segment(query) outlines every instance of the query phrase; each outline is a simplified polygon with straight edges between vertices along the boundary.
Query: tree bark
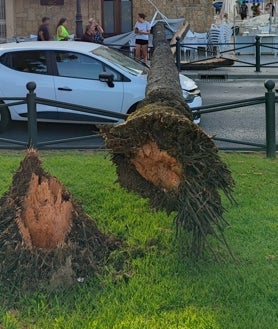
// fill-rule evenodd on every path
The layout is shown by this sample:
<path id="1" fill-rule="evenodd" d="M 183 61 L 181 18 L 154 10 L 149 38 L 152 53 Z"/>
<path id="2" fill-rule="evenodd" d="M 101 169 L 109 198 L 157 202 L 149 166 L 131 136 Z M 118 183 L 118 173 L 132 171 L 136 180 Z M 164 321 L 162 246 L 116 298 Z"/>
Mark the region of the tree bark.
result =
<path id="1" fill-rule="evenodd" d="M 155 25 L 153 30 L 154 35 L 153 39 L 154 49 L 150 71 L 148 75 L 148 81 L 146 91 L 146 97 L 142 104 L 142 105 L 162 102 L 164 104 L 170 105 L 190 119 L 192 119 L 192 114 L 186 102 L 183 97 L 181 83 L 180 85 L 179 73 L 176 67 L 170 47 L 165 35 L 164 25 L 161 22 Z"/>

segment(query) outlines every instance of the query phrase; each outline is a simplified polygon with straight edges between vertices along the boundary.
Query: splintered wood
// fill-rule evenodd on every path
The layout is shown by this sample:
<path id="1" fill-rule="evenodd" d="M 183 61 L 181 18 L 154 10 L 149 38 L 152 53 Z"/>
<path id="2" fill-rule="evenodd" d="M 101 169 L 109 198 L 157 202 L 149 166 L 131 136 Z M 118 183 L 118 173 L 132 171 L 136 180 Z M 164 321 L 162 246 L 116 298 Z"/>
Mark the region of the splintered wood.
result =
<path id="1" fill-rule="evenodd" d="M 147 180 L 151 182 L 156 186 L 160 187 L 167 191 L 175 189 L 175 190 L 179 188 L 180 183 L 183 178 L 183 171 L 182 164 L 178 162 L 175 158 L 171 157 L 166 151 L 160 150 L 156 143 L 153 141 L 149 141 L 149 142 L 141 146 L 136 155 L 131 161 L 135 167 L 138 172 Z"/>
<path id="2" fill-rule="evenodd" d="M 176 52 L 176 46 L 172 46 L 175 45 L 177 41 L 177 37 L 178 37 L 182 40 L 186 35 L 189 30 L 190 26 L 188 22 L 184 21 L 176 32 L 172 38 L 170 42 L 172 54 L 175 54 Z"/>
<path id="3" fill-rule="evenodd" d="M 63 189 L 61 185 L 57 179 L 53 177 L 40 177 L 33 173 L 31 179 L 28 192 L 23 201 L 22 207 L 18 210 L 17 217 L 17 223 L 24 242 L 29 249 L 35 247 L 49 250 L 56 248 L 64 243 L 65 239 L 71 228 L 72 222 L 72 216 L 73 206 L 71 200 L 62 193 Z"/>

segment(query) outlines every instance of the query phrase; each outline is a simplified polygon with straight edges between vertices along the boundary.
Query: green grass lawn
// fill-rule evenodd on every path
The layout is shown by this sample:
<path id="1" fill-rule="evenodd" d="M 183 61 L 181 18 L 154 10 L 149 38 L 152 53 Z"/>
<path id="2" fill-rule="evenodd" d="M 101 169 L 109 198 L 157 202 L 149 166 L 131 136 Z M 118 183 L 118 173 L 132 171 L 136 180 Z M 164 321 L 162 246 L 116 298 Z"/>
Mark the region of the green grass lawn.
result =
<path id="1" fill-rule="evenodd" d="M 136 195 L 125 191 L 117 184 L 115 170 L 107 155 L 73 151 L 69 152 L 41 152 L 44 168 L 59 179 L 83 205 L 84 209 L 97 223 L 99 228 L 125 240 L 133 260 L 126 265 L 122 273 L 117 273 L 107 265 L 107 274 L 93 278 L 87 284 L 81 283 L 71 289 L 52 293 L 40 292 L 28 295 L 24 294 L 12 305 L 7 302 L 11 299 L 7 292 L 0 290 L 1 301 L 0 308 L 0 328 L 11 329 L 18 328 L 111 329 L 269 329 L 278 329 L 278 160 L 268 160 L 261 154 L 222 154 L 224 161 L 229 165 L 236 183 L 234 196 L 239 205 L 231 206 L 225 198 L 223 202 L 227 210 L 225 217 L 230 224 L 226 231 L 226 237 L 236 257 L 235 262 L 224 248 L 214 245 L 221 258 L 218 262 L 209 254 L 197 261 L 188 258 L 174 239 L 175 230 L 172 224 L 174 215 L 168 216 L 163 212 L 155 212 L 149 208 L 147 201 Z M 0 190 L 1 196 L 9 188 L 13 174 L 25 154 L 21 152 L 2 152 L 0 154 L 1 167 L 0 176 Z M 110 257 L 122 257 L 119 252 Z"/>

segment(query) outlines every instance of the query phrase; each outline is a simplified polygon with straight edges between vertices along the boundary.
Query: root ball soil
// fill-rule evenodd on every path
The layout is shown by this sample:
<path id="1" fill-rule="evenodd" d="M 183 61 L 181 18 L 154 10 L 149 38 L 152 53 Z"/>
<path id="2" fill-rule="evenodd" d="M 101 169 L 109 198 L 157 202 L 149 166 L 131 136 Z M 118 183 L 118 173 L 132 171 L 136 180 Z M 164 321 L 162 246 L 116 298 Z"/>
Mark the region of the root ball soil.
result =
<path id="1" fill-rule="evenodd" d="M 42 287 L 56 288 L 61 287 L 66 287 L 97 272 L 101 271 L 103 263 L 109 253 L 120 247 L 120 241 L 103 233 L 98 229 L 96 224 L 89 216 L 85 214 L 80 204 L 73 200 L 72 196 L 56 178 L 44 171 L 36 151 L 30 149 L 14 175 L 11 187 L 0 200 L 0 284 L 9 287 L 17 287 L 29 290 L 33 290 Z"/>
<path id="2" fill-rule="evenodd" d="M 119 183 L 129 191 L 134 191 L 149 199 L 151 206 L 157 209 L 163 209 L 168 212 L 177 211 L 175 221 L 178 232 L 182 229 L 192 233 L 192 240 L 190 245 L 191 253 L 200 256 L 204 250 L 204 246 L 207 239 L 207 234 L 211 234 L 226 244 L 223 232 L 227 224 L 223 217 L 224 209 L 222 205 L 219 190 L 223 191 L 233 203 L 232 190 L 234 183 L 229 170 L 218 154 L 214 143 L 210 137 L 199 127 L 173 107 L 168 108 L 157 104 L 148 104 L 147 109 L 143 108 L 130 115 L 126 122 L 117 126 L 103 129 L 107 147 L 112 150 L 112 160 L 116 166 Z"/>

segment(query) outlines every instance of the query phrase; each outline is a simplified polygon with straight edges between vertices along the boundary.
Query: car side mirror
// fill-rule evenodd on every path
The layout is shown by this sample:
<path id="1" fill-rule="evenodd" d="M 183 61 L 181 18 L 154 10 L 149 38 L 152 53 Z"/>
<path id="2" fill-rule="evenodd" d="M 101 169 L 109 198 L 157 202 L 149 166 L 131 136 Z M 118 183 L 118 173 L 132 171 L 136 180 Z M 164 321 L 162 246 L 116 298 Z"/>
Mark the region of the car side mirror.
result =
<path id="1" fill-rule="evenodd" d="M 99 74 L 99 80 L 102 82 L 106 82 L 110 88 L 114 87 L 114 75 L 110 73 L 104 72 Z"/>

